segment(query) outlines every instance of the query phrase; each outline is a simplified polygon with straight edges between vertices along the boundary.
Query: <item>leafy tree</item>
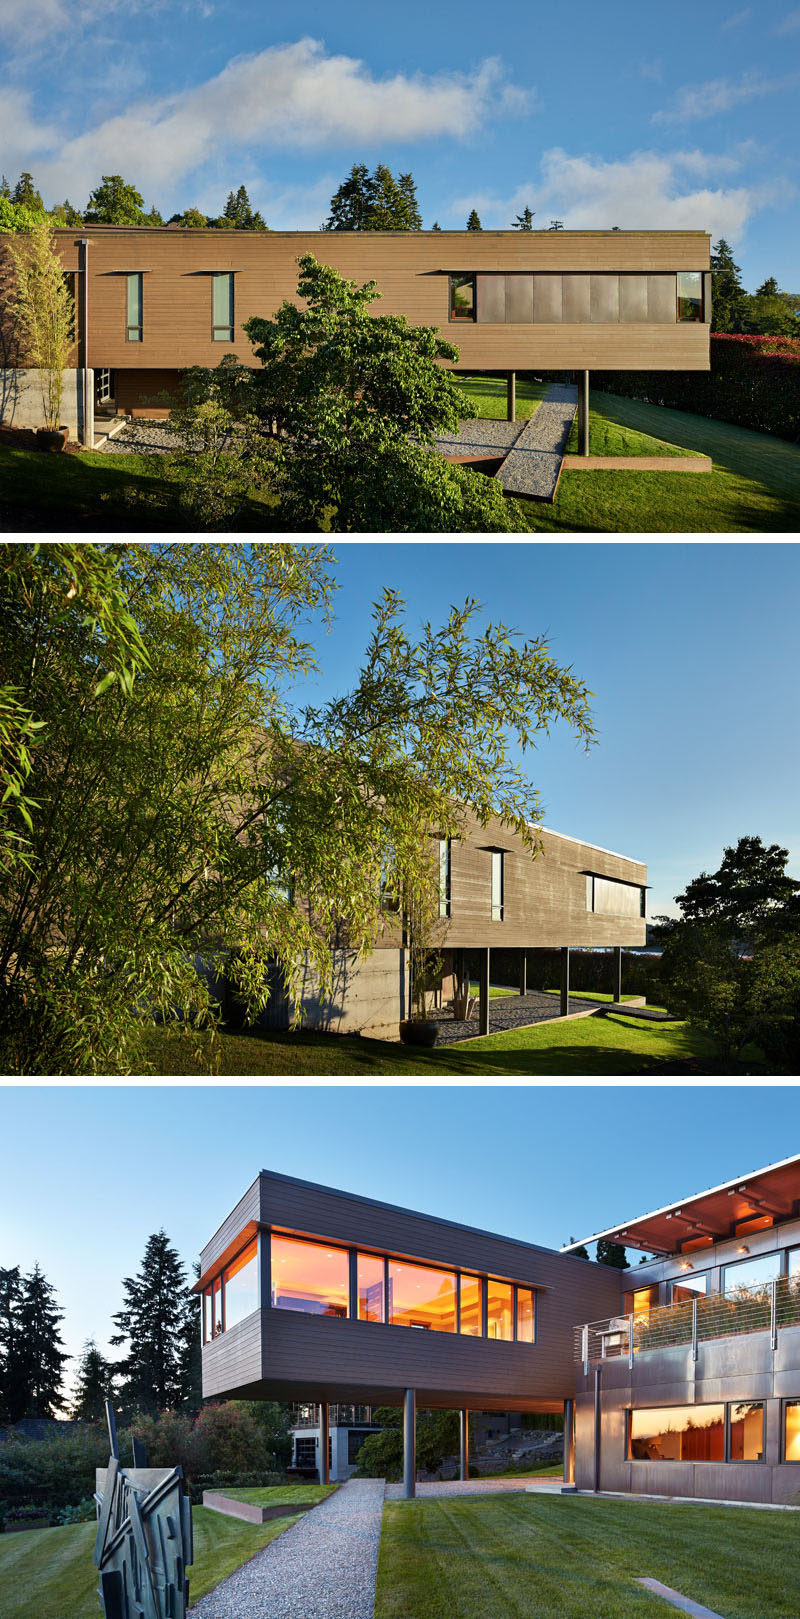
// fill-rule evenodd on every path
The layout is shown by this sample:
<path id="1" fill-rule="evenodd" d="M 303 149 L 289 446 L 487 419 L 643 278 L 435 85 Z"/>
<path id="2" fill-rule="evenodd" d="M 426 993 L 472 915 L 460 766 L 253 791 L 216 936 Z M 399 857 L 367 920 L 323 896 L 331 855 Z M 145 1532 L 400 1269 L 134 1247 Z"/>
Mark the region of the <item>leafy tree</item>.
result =
<path id="1" fill-rule="evenodd" d="M 187 1040 L 198 1022 L 215 1017 L 214 979 L 227 973 L 251 1017 L 267 1005 L 273 960 L 278 960 L 296 1001 L 310 973 L 325 991 L 334 987 L 331 943 L 345 928 L 352 949 L 368 953 L 381 933 L 380 877 L 386 861 L 404 892 L 412 893 L 429 836 L 459 836 L 468 810 L 484 825 L 495 814 L 533 849 L 540 806 L 534 784 L 508 756 L 510 741 L 525 751 L 560 718 L 590 742 L 589 692 L 571 671 L 557 666 L 543 637 L 524 639 L 503 624 L 475 627 L 477 604 L 469 601 L 438 628 L 426 623 L 415 637 L 406 629 L 401 598 L 387 591 L 375 607 L 373 632 L 354 688 L 319 709 L 292 704 L 286 694 L 316 665 L 302 626 L 328 612 L 333 589 L 330 553 L 319 545 L 123 544 L 99 548 L 137 621 L 150 663 L 129 686 L 114 676 L 113 657 L 74 601 L 49 611 L 60 546 L 43 547 L 25 567 L 0 575 L 7 678 L 17 681 L 20 703 L 46 728 L 38 734 L 27 790 L 36 802 L 28 869 L 8 874 L 0 891 L 0 1054 L 5 1073 L 140 1072 L 147 1027 L 179 1012 Z M 308 903 L 295 907 L 280 876 L 287 872 Z M 195 971 L 195 956 L 205 960 L 208 976 Z"/>
<path id="2" fill-rule="evenodd" d="M 712 331 L 727 333 L 741 333 L 747 295 L 742 286 L 740 268 L 734 261 L 731 248 L 724 238 L 720 239 L 711 251 L 710 263 L 713 276 L 712 291 Z"/>
<path id="3" fill-rule="evenodd" d="M 100 183 L 91 194 L 84 215 L 85 223 L 136 226 L 149 222 L 144 210 L 144 199 L 136 188 L 126 183 L 120 175 L 103 175 Z"/>
<path id="4" fill-rule="evenodd" d="M 0 1422 L 14 1425 L 24 1416 L 29 1402 L 29 1394 L 20 1316 L 23 1294 L 23 1285 L 19 1267 L 0 1268 Z"/>
<path id="5" fill-rule="evenodd" d="M 780 291 L 775 277 L 769 277 L 754 294 L 746 297 L 742 319 L 742 330 L 746 335 L 781 335 L 793 338 L 800 338 L 800 320 L 793 295 Z"/>
<path id="6" fill-rule="evenodd" d="M 47 220 L 42 217 L 34 222 L 29 232 L 12 236 L 6 245 L 16 283 L 8 304 L 24 356 L 39 373 L 44 425 L 52 430 L 60 426 L 64 370 L 69 364 L 75 336 L 73 297 L 64 275 L 62 262 Z"/>
<path id="7" fill-rule="evenodd" d="M 208 221 L 208 223 L 218 228 L 265 231 L 268 227 L 259 211 L 253 212 L 246 189 L 242 184 L 236 193 L 230 191 L 222 216 L 217 219 Z"/>
<path id="8" fill-rule="evenodd" d="M 800 882 L 785 874 L 790 851 L 775 844 L 765 847 L 760 837 L 741 837 L 736 846 L 726 847 L 718 870 L 710 875 L 704 872 L 690 882 L 676 900 L 686 921 L 723 926 L 731 935 L 751 939 L 768 928 L 783 930 L 800 922 Z"/>
<path id="9" fill-rule="evenodd" d="M 624 1246 L 620 1244 L 605 1238 L 600 1238 L 597 1243 L 596 1250 L 596 1263 L 608 1265 L 621 1270 L 629 1268 L 629 1264 Z"/>
<path id="10" fill-rule="evenodd" d="M 28 172 L 24 171 L 17 182 L 11 195 L 12 202 L 35 213 L 41 213 L 45 212 L 43 199 L 35 186 L 32 175 Z"/>
<path id="11" fill-rule="evenodd" d="M 61 1406 L 64 1364 L 69 1357 L 63 1352 L 59 1323 L 64 1318 L 55 1301 L 55 1291 L 37 1265 L 30 1275 L 23 1278 L 18 1313 L 19 1332 L 22 1346 L 23 1373 L 27 1395 L 26 1415 L 51 1418 Z"/>
<path id="12" fill-rule="evenodd" d="M 723 1073 L 740 1060 L 746 1047 L 752 1043 L 760 1047 L 768 1059 L 794 1073 L 800 1053 L 800 940 L 796 937 L 773 936 L 759 943 L 752 958 L 743 957 L 731 944 L 730 929 L 724 924 L 693 921 L 680 924 L 666 941 L 662 956 L 662 973 L 667 984 L 670 1008 L 680 1017 L 711 1034 L 717 1043 Z"/>
<path id="13" fill-rule="evenodd" d="M 170 217 L 168 224 L 172 225 L 176 224 L 186 228 L 206 228 L 210 222 L 206 216 L 197 208 L 192 207 L 181 213 L 177 213 Z"/>
<path id="14" fill-rule="evenodd" d="M 51 211 L 51 218 L 54 224 L 62 225 L 68 228 L 79 228 L 83 223 L 83 217 L 66 198 L 63 203 L 57 204 Z"/>
<path id="15" fill-rule="evenodd" d="M 32 210 L 20 204 L 15 204 L 10 200 L 0 195 L 0 230 L 5 234 L 14 234 L 22 232 L 29 232 L 43 219 L 41 213 Z"/>
<path id="16" fill-rule="evenodd" d="M 382 230 L 415 231 L 423 227 L 417 200 L 415 184 L 411 173 L 401 174 L 396 179 L 386 165 L 378 164 L 371 175 L 365 164 L 354 164 L 349 175 L 331 199 L 331 212 L 324 229 L 342 231 Z"/>
<path id="17" fill-rule="evenodd" d="M 105 1418 L 105 1400 L 114 1398 L 114 1380 L 116 1368 L 102 1356 L 94 1340 L 89 1338 L 84 1345 L 78 1367 L 76 1383 L 70 1414 L 73 1420 L 89 1423 L 102 1423 Z"/>
<path id="18" fill-rule="evenodd" d="M 114 1345 L 128 1345 L 128 1354 L 118 1363 L 122 1381 L 121 1396 L 127 1411 L 158 1412 L 183 1405 L 187 1397 L 186 1354 L 187 1318 L 193 1318 L 193 1331 L 199 1335 L 199 1321 L 196 1303 L 187 1287 L 184 1267 L 162 1228 L 148 1238 L 141 1267 L 136 1277 L 124 1279 L 124 1306 L 113 1318 L 118 1331 L 109 1341 Z"/>
<path id="19" fill-rule="evenodd" d="M 473 208 L 470 213 L 467 220 L 466 227 L 467 231 L 482 231 L 483 228 L 476 210 Z"/>
<path id="20" fill-rule="evenodd" d="M 299 295 L 305 307 L 286 301 L 271 320 L 252 316 L 244 328 L 264 366 L 262 415 L 284 433 L 278 486 L 286 521 L 296 528 L 324 527 L 333 511 L 340 531 L 516 531 L 520 523 L 513 506 L 506 502 L 499 486 L 479 474 L 450 466 L 429 450 L 436 432 L 455 429 L 464 414 L 464 402 L 451 375 L 436 361 L 458 359 L 458 350 L 431 328 L 410 325 L 404 316 L 374 316 L 369 311 L 379 296 L 374 281 L 359 287 L 309 255 L 300 259 Z"/>
<path id="21" fill-rule="evenodd" d="M 368 1436 L 359 1450 L 355 1476 L 364 1478 L 371 1477 L 399 1478 L 402 1474 L 403 1459 L 402 1415 L 396 1408 L 386 1407 L 373 1410 L 373 1421 L 380 1424 L 382 1431 Z M 416 1419 L 416 1460 L 418 1469 L 432 1473 L 437 1472 L 445 1459 L 459 1454 L 459 1425 L 457 1412 L 441 1410 L 431 1411 L 419 1410 Z"/>
<path id="22" fill-rule="evenodd" d="M 532 231 L 534 214 L 527 205 L 523 211 L 512 222 L 512 227 L 524 231 Z"/>

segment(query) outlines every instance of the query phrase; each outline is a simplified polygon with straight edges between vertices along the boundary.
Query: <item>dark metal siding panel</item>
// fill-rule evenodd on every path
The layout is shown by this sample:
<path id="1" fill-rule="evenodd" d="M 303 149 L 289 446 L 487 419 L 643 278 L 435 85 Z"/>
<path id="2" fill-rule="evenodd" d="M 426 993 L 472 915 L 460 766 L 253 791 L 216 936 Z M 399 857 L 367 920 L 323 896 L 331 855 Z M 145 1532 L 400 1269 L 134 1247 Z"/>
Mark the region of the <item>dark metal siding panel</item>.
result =
<path id="1" fill-rule="evenodd" d="M 499 275 L 478 275 L 476 279 L 477 283 L 477 306 L 476 317 L 478 322 L 503 323 L 506 318 L 506 277 Z"/>
<path id="2" fill-rule="evenodd" d="M 536 274 L 533 278 L 534 321 L 538 323 L 561 323 L 563 315 L 563 279 L 562 275 L 544 274 Z"/>
<path id="3" fill-rule="evenodd" d="M 619 321 L 619 275 L 592 274 L 590 278 L 590 302 L 592 323 L 615 323 Z"/>
<path id="4" fill-rule="evenodd" d="M 676 324 L 677 298 L 676 275 L 652 275 L 647 276 L 648 295 L 647 320 L 653 324 Z"/>
<path id="5" fill-rule="evenodd" d="M 505 276 L 505 319 L 507 323 L 530 324 L 534 319 L 533 276 L 517 274 Z"/>
<path id="6" fill-rule="evenodd" d="M 230 1389 L 256 1383 L 261 1379 L 263 1361 L 262 1357 L 261 1312 L 257 1311 L 202 1348 L 202 1375 L 203 1397 L 208 1398 L 216 1394 L 227 1393 Z"/>
<path id="7" fill-rule="evenodd" d="M 589 323 L 591 319 L 590 298 L 590 276 L 586 274 L 566 274 L 563 278 L 563 319 L 565 323 L 578 324 Z"/>
<path id="8" fill-rule="evenodd" d="M 259 1219 L 259 1181 L 256 1179 L 210 1240 L 201 1250 L 201 1274 L 205 1275 L 219 1257 L 224 1253 L 236 1236 L 248 1223 Z"/>
<path id="9" fill-rule="evenodd" d="M 648 278 L 643 275 L 623 275 L 619 276 L 619 318 L 622 323 L 642 323 L 648 320 Z"/>

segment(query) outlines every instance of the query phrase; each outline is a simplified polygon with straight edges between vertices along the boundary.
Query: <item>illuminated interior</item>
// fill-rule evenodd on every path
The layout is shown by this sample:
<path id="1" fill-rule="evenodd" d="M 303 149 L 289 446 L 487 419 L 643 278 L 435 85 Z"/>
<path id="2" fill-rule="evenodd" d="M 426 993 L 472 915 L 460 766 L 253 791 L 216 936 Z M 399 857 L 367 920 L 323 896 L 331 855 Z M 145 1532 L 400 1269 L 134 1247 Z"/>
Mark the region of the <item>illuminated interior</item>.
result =
<path id="1" fill-rule="evenodd" d="M 746 1402 L 732 1405 L 730 1412 L 730 1461 L 764 1461 L 764 1406 L 762 1402 Z"/>
<path id="2" fill-rule="evenodd" d="M 655 1284 L 626 1292 L 624 1298 L 624 1313 L 628 1315 L 632 1314 L 637 1318 L 647 1314 L 658 1305 L 658 1286 Z"/>
<path id="3" fill-rule="evenodd" d="M 629 1459 L 650 1461 L 673 1460 L 700 1462 L 724 1460 L 724 1405 L 709 1404 L 630 1411 Z"/>
<path id="4" fill-rule="evenodd" d="M 460 1330 L 463 1335 L 482 1337 L 482 1283 L 480 1278 L 462 1275 L 461 1280 L 461 1299 Z"/>
<path id="5" fill-rule="evenodd" d="M 224 1331 L 222 1292 L 222 1280 L 219 1276 L 214 1282 L 212 1290 L 213 1300 L 213 1336 L 217 1337 Z"/>
<path id="6" fill-rule="evenodd" d="M 697 1296 L 705 1296 L 708 1289 L 708 1273 L 694 1274 L 688 1271 L 678 1279 L 673 1280 L 671 1284 L 671 1302 L 675 1303 L 690 1300 Z"/>
<path id="7" fill-rule="evenodd" d="M 511 1284 L 495 1281 L 490 1279 L 487 1284 L 487 1336 L 492 1339 L 513 1340 L 513 1290 Z"/>
<path id="8" fill-rule="evenodd" d="M 456 1332 L 456 1275 L 452 1272 L 403 1262 L 389 1261 L 389 1320 L 391 1324 L 452 1333 Z"/>
<path id="9" fill-rule="evenodd" d="M 521 1288 L 517 1288 L 517 1340 L 528 1343 L 534 1343 L 534 1294 L 532 1290 Z"/>
<path id="10" fill-rule="evenodd" d="M 788 1401 L 785 1410 L 785 1438 L 784 1459 L 788 1462 L 800 1462 L 800 1401 Z"/>
<path id="11" fill-rule="evenodd" d="M 363 1321 L 384 1322 L 384 1261 L 382 1257 L 358 1253 L 357 1259 L 357 1283 L 358 1319 Z"/>
<path id="12" fill-rule="evenodd" d="M 223 1273 L 225 1292 L 225 1320 L 226 1330 L 258 1309 L 258 1278 L 257 1239 L 254 1238 Z"/>
<path id="13" fill-rule="evenodd" d="M 345 1318 L 348 1314 L 349 1284 L 349 1255 L 346 1249 L 272 1234 L 271 1242 L 272 1307 L 280 1309 L 299 1311 L 303 1313 Z"/>

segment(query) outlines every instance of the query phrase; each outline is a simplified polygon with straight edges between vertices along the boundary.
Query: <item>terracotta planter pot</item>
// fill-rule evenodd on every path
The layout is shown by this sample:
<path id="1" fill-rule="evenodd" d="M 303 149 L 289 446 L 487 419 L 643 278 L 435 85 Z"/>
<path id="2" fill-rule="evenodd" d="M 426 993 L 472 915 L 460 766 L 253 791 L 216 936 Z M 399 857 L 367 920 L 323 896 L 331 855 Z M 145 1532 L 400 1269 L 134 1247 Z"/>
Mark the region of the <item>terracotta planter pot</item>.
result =
<path id="1" fill-rule="evenodd" d="M 414 1019 L 402 1020 L 399 1026 L 400 1039 L 402 1043 L 417 1046 L 434 1047 L 438 1036 L 438 1027 L 435 1023 Z"/>
<path id="2" fill-rule="evenodd" d="M 37 448 L 46 453 L 59 453 L 63 451 L 69 438 L 69 428 L 63 425 L 56 429 L 39 428 L 36 432 Z"/>

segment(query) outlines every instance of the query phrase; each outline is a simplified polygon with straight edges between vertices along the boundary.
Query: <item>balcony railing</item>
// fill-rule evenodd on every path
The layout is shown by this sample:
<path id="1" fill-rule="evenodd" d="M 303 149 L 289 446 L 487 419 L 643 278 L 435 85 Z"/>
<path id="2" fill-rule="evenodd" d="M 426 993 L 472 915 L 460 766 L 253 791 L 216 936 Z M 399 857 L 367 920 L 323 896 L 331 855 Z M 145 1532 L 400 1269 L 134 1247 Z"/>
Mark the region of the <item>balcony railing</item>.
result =
<path id="1" fill-rule="evenodd" d="M 777 1348 L 777 1333 L 783 1327 L 800 1325 L 800 1276 L 783 1276 L 762 1287 L 693 1298 L 653 1309 L 645 1314 L 613 1317 L 575 1328 L 575 1358 L 587 1368 L 590 1362 L 627 1356 L 632 1365 L 634 1355 L 651 1350 L 677 1346 L 690 1346 L 696 1359 L 698 1344 L 709 1340 L 760 1331 L 770 1331 L 773 1349 Z"/>

